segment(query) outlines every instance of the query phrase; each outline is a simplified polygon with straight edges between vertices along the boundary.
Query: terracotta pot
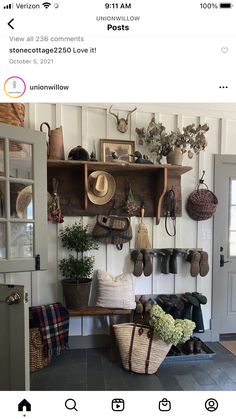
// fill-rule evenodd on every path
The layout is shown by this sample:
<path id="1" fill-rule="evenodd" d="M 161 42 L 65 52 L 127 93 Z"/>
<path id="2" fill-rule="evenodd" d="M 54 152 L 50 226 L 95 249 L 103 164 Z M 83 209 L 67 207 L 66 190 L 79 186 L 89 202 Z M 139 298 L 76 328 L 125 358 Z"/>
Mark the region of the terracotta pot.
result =
<path id="1" fill-rule="evenodd" d="M 65 300 L 65 304 L 68 309 L 72 309 L 76 310 L 88 306 L 89 299 L 92 279 L 85 279 L 83 280 L 88 282 L 72 283 L 70 283 L 65 280 L 62 280 L 63 291 Z"/>
<path id="2" fill-rule="evenodd" d="M 180 148 L 179 147 L 175 147 L 174 150 L 170 151 L 166 157 L 167 161 L 167 163 L 174 165 L 182 165 L 183 159 L 183 155 Z"/>
<path id="3" fill-rule="evenodd" d="M 62 126 L 53 130 L 51 130 L 50 126 L 47 122 L 43 122 L 40 126 L 40 131 L 44 132 L 42 128 L 44 124 L 45 125 L 46 125 L 48 129 L 48 155 L 48 159 L 52 159 L 63 160 L 65 159 L 64 150 L 63 137 Z"/>

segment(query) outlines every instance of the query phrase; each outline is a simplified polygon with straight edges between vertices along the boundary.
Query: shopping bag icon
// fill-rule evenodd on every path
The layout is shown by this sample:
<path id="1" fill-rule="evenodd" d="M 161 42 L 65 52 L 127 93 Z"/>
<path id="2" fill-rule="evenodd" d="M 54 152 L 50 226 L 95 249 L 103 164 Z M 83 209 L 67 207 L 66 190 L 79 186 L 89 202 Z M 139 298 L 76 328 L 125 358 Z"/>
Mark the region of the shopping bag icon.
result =
<path id="1" fill-rule="evenodd" d="M 170 411 L 171 409 L 171 402 L 165 398 L 164 398 L 160 401 L 159 402 L 159 410 L 162 411 Z"/>

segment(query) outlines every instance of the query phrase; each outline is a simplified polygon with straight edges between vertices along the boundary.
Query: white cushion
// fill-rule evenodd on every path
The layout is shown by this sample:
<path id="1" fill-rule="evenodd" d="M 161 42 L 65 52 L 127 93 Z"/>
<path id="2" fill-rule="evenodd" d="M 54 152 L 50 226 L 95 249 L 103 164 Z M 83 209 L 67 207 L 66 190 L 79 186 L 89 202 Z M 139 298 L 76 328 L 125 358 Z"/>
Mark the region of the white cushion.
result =
<path id="1" fill-rule="evenodd" d="M 101 270 L 97 270 L 97 295 L 96 306 L 111 308 L 134 309 L 136 306 L 135 300 L 134 285 L 134 280 L 132 274 L 128 273 L 121 274 L 117 276 L 114 276 L 109 273 L 105 272 Z"/>

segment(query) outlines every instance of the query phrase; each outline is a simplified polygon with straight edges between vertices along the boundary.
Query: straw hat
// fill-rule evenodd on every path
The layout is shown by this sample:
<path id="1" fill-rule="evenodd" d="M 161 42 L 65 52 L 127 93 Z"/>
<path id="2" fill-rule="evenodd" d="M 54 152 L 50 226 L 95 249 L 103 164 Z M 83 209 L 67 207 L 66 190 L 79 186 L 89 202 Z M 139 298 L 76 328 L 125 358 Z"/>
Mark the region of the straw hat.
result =
<path id="1" fill-rule="evenodd" d="M 106 172 L 102 171 L 94 171 L 89 175 L 88 180 L 88 197 L 91 202 L 97 205 L 103 205 L 110 201 L 112 198 L 114 194 L 116 189 L 116 185 L 115 180 L 112 175 Z"/>
<path id="2" fill-rule="evenodd" d="M 18 194 L 16 202 L 16 211 L 19 218 L 27 218 L 27 208 L 30 203 L 32 200 L 32 185 L 29 185 L 21 190 Z M 53 202 L 53 198 L 49 192 L 47 192 L 47 199 L 48 205 L 49 207 L 52 203 Z"/>
<path id="3" fill-rule="evenodd" d="M 17 197 L 16 204 L 16 211 L 19 218 L 27 218 L 26 212 L 27 208 L 30 203 L 32 199 L 32 185 L 29 185 L 21 190 L 18 195 Z"/>

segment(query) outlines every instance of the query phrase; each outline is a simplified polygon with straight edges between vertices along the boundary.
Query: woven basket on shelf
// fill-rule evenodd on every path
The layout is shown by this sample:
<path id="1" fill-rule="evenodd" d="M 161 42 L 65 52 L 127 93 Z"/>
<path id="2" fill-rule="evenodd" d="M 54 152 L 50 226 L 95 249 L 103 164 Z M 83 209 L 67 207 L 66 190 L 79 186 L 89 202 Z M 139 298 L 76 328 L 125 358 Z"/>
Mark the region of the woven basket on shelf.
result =
<path id="1" fill-rule="evenodd" d="M 214 193 L 207 189 L 199 189 L 199 187 L 189 195 L 187 202 L 186 209 L 188 214 L 193 220 L 198 221 L 206 220 L 210 218 L 214 215 L 218 204 L 218 200 Z"/>
<path id="2" fill-rule="evenodd" d="M 152 374 L 156 372 L 158 368 L 165 358 L 171 347 L 171 344 L 160 340 L 157 334 L 150 327 L 133 323 L 125 323 L 119 324 L 113 326 L 121 357 L 122 363 L 125 369 L 133 372 L 140 373 Z"/>
<path id="3" fill-rule="evenodd" d="M 24 126 L 25 108 L 24 104 L 18 103 L 0 103 L 0 122 L 2 123 L 19 126 L 23 127 Z"/>
<path id="4" fill-rule="evenodd" d="M 51 362 L 52 358 L 50 355 L 50 357 L 46 357 L 44 353 L 43 342 L 40 332 L 39 328 L 34 328 L 30 329 L 30 371 L 33 372 L 39 369 L 41 369 L 45 367 Z"/>

